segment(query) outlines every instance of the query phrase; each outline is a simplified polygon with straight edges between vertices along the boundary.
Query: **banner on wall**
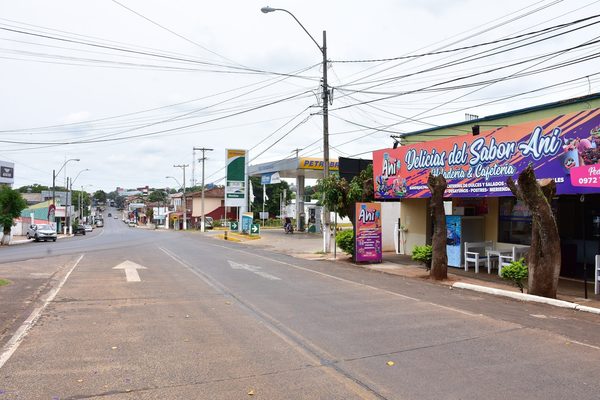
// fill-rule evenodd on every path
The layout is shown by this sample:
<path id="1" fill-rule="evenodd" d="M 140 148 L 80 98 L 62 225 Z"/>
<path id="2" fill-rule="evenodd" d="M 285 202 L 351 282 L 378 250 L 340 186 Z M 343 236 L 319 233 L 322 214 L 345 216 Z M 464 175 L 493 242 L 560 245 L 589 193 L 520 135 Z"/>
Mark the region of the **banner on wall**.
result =
<path id="1" fill-rule="evenodd" d="M 422 198 L 431 196 L 426 183 L 430 171 L 435 175 L 443 174 L 449 184 L 445 195 L 451 197 L 488 197 L 513 196 L 506 184 L 508 177 L 515 179 L 531 163 L 538 179 L 555 179 L 558 194 L 579 194 L 600 192 L 600 109 L 592 109 L 495 129 L 476 136 L 471 134 L 446 138 L 392 149 L 377 150 L 373 154 L 373 173 L 376 199 Z"/>
<path id="2" fill-rule="evenodd" d="M 226 166 L 227 170 L 226 175 L 225 200 L 225 207 L 243 207 L 246 203 L 246 168 L 247 150 L 238 150 L 226 149 Z"/>
<path id="3" fill-rule="evenodd" d="M 368 262 L 377 263 L 382 261 L 382 242 L 381 207 L 381 203 L 356 203 L 355 246 L 355 260 L 358 262 Z"/>

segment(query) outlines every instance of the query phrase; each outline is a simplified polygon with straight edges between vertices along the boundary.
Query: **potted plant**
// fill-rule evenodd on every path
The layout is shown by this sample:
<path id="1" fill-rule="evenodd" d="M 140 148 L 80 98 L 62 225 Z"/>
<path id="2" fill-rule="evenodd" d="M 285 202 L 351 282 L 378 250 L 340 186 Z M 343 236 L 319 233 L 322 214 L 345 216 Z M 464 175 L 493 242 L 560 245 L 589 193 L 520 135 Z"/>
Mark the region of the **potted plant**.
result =
<path id="1" fill-rule="evenodd" d="M 431 269 L 432 257 L 432 246 L 428 245 L 418 246 L 418 245 L 413 248 L 412 255 L 412 260 L 423 263 L 428 271 Z"/>

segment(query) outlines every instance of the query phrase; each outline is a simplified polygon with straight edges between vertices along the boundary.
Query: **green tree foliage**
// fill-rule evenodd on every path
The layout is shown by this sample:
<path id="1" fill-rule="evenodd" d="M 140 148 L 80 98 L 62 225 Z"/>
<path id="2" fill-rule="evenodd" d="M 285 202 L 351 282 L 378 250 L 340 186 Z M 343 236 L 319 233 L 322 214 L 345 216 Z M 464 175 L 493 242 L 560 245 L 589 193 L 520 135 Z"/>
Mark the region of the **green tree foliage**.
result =
<path id="1" fill-rule="evenodd" d="M 285 180 L 280 183 L 266 185 L 267 200 L 265 204 L 265 211 L 268 211 L 270 216 L 276 216 L 280 215 L 280 197 L 284 190 L 286 191 L 286 205 L 290 203 L 291 197 L 291 193 L 289 185 Z M 260 182 L 260 177 L 251 177 L 249 182 L 253 185 L 254 199 L 252 206 L 252 210 L 256 212 L 262 211 L 263 199 L 263 190 L 262 185 Z"/>
<path id="2" fill-rule="evenodd" d="M 14 219 L 20 216 L 21 211 L 27 207 L 27 203 L 26 202 L 18 191 L 14 190 L 7 186 L 0 186 L 0 224 L 3 228 L 3 235 L 2 244 L 8 244 L 10 237 L 10 232 Z"/>
<path id="3" fill-rule="evenodd" d="M 353 230 L 344 230 L 337 233 L 336 238 L 336 245 L 346 253 L 354 257 L 354 249 L 355 251 L 354 242 L 354 234 Z"/>
<path id="4" fill-rule="evenodd" d="M 341 217 L 349 216 L 353 224 L 354 222 L 355 202 L 369 202 L 374 200 L 373 175 L 372 165 L 370 165 L 348 183 L 345 178 L 341 178 L 336 174 L 332 174 L 326 179 L 319 180 L 317 187 L 321 203 L 330 210 L 338 212 Z"/>
<path id="5" fill-rule="evenodd" d="M 20 193 L 40 193 L 45 190 L 49 190 L 50 189 L 46 186 L 42 185 L 36 183 L 36 184 L 31 185 L 23 186 L 16 190 Z"/>
<path id="6" fill-rule="evenodd" d="M 99 190 L 94 193 L 93 198 L 97 203 L 106 203 L 107 199 L 107 195 L 103 190 Z"/>
<path id="7" fill-rule="evenodd" d="M 154 191 L 149 194 L 147 199 L 149 202 L 156 203 L 164 203 L 169 195 L 164 190 L 160 189 Z"/>

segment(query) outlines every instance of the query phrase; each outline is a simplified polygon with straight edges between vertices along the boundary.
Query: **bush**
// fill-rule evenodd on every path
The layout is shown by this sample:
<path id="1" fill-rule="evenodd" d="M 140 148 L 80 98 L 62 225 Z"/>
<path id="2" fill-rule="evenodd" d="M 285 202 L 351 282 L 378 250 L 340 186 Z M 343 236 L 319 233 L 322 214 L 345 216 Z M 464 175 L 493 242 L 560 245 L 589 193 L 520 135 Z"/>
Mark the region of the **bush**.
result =
<path id="1" fill-rule="evenodd" d="M 432 258 L 432 249 L 431 245 L 425 245 L 421 246 L 415 246 L 412 251 L 412 260 L 419 262 L 424 264 L 427 270 L 430 270 L 431 266 Z"/>
<path id="2" fill-rule="evenodd" d="M 502 268 L 501 273 L 501 277 L 506 280 L 511 281 L 520 289 L 521 293 L 523 293 L 524 286 L 524 282 L 528 277 L 528 267 L 525 263 L 525 261 L 522 257 L 520 260 L 511 262 L 508 266 Z"/>
<path id="3" fill-rule="evenodd" d="M 346 253 L 354 257 L 354 234 L 353 230 L 344 230 L 337 233 L 336 238 L 336 245 Z"/>

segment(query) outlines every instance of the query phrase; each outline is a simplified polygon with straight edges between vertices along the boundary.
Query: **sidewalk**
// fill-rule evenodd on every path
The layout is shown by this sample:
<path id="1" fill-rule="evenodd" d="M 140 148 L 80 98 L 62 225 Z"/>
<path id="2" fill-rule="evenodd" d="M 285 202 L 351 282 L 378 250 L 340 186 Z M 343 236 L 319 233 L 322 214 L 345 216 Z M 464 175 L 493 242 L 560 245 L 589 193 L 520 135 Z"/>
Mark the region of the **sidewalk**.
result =
<path id="1" fill-rule="evenodd" d="M 318 235 L 302 233 L 286 234 L 282 230 L 262 230 L 260 240 L 244 241 L 245 245 L 255 246 L 300 258 L 312 260 L 326 260 L 345 263 L 366 269 L 379 271 L 389 274 L 411 278 L 428 279 L 429 274 L 424 267 L 416 263 L 408 255 L 399 255 L 394 252 L 384 252 L 382 264 L 353 264 L 348 256 L 338 248 L 335 261 L 333 253 L 327 254 L 322 253 L 322 236 Z M 439 282 L 439 284 L 450 286 L 458 282 L 521 293 L 518 289 L 500 278 L 494 269 L 490 275 L 484 270 L 476 274 L 473 269 L 466 271 L 461 268 L 448 267 L 448 281 Z M 588 299 L 584 299 L 584 285 L 582 281 L 560 278 L 557 298 L 566 301 L 589 307 L 600 308 L 600 295 L 595 295 L 593 281 L 588 282 Z"/>
<path id="2" fill-rule="evenodd" d="M 29 239 L 28 240 L 26 236 L 21 236 L 13 235 L 13 236 L 10 242 L 9 246 L 17 245 L 32 242 L 33 240 L 34 239 Z M 73 236 L 74 235 L 70 235 L 58 234 L 57 239 L 62 239 L 64 238 Z"/>

